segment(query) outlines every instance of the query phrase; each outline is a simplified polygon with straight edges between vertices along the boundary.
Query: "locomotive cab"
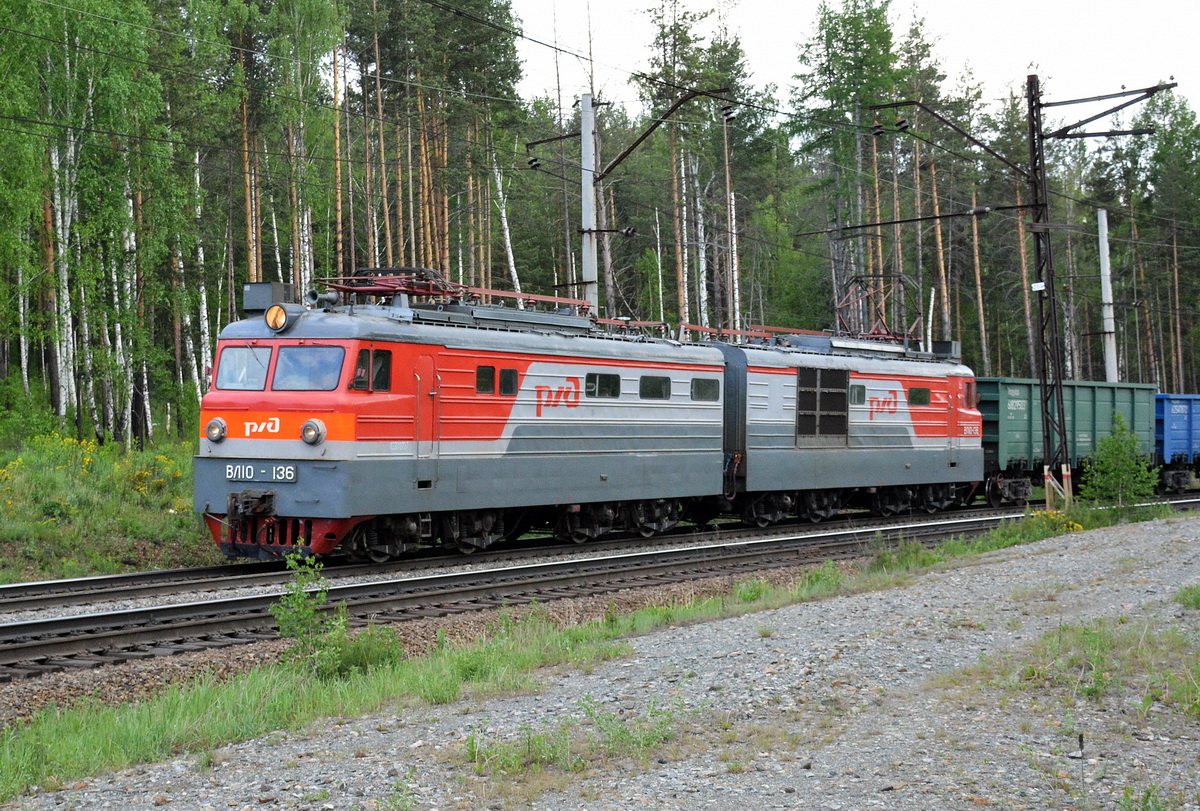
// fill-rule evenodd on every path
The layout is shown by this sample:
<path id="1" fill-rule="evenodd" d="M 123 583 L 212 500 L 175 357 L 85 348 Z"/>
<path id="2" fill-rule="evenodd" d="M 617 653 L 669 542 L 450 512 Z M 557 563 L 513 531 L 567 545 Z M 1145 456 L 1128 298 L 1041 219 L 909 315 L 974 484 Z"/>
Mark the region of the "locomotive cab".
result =
<path id="1" fill-rule="evenodd" d="M 345 320 L 291 304 L 274 304 L 260 317 L 229 324 L 219 338 L 210 390 L 202 397 L 200 450 L 196 458 L 197 480 L 194 509 L 202 513 L 214 538 L 227 556 L 274 557 L 292 552 L 330 553 L 365 518 L 338 470 L 358 452 L 354 442 L 382 420 L 394 425 L 404 425 L 403 398 L 390 397 L 393 380 L 393 352 L 336 326 Z M 397 431 L 391 431 L 389 439 L 404 439 Z M 403 449 L 391 446 L 389 452 L 402 455 Z"/>

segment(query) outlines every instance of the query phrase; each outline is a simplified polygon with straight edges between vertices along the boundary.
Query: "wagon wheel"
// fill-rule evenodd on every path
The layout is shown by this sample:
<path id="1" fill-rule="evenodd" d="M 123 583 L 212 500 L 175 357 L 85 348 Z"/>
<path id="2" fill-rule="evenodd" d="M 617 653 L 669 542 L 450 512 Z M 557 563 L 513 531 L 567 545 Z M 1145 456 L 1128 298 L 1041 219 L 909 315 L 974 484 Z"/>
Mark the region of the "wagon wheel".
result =
<path id="1" fill-rule="evenodd" d="M 989 479 L 986 484 L 985 489 L 985 495 L 987 503 L 993 508 L 999 508 L 1003 501 L 1003 497 L 997 484 L 995 479 Z"/>

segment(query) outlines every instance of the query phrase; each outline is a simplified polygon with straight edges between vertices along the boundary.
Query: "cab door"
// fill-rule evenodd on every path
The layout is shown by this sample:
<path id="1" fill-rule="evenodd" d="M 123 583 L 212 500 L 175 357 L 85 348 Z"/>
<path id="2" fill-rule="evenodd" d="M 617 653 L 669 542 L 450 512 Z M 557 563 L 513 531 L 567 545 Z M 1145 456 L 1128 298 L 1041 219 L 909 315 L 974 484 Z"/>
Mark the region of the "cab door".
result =
<path id="1" fill-rule="evenodd" d="M 413 368 L 416 401 L 415 406 L 416 466 L 416 489 L 431 489 L 437 480 L 440 443 L 440 390 L 441 380 L 437 372 L 435 360 L 431 355 L 420 355 Z"/>

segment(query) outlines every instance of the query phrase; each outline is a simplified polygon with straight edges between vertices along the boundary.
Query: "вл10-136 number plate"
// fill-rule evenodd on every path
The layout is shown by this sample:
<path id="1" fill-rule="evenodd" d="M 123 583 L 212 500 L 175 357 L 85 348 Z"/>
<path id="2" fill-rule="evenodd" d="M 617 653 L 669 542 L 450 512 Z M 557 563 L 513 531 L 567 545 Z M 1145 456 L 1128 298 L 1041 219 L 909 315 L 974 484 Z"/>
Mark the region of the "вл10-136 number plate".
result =
<path id="1" fill-rule="evenodd" d="M 295 482 L 297 478 L 297 470 L 294 464 L 231 463 L 226 465 L 226 477 L 228 481 L 261 482 Z"/>

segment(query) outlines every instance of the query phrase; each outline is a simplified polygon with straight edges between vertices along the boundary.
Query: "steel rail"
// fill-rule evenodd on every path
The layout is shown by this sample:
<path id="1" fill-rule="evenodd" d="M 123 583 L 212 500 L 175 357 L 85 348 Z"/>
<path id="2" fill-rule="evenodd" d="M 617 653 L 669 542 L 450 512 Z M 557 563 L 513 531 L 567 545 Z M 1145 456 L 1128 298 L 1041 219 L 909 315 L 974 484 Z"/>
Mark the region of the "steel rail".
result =
<path id="1" fill-rule="evenodd" d="M 193 591 L 269 586 L 285 582 L 292 577 L 281 562 L 247 562 L 214 566 L 128 573 L 0 585 L 0 614 L 183 593 Z M 357 563 L 336 559 L 326 561 L 325 576 L 332 578 L 381 575 L 391 571 L 413 572 L 441 567 L 475 563 L 482 558 L 517 562 L 533 557 L 560 554 L 577 554 L 581 548 L 579 544 L 561 544 L 547 539 L 547 543 L 535 546 L 496 545 L 478 556 L 435 552 L 384 563 Z M 650 550 L 692 539 L 696 540 L 728 534 L 799 532 L 821 534 L 834 527 L 852 524 L 885 528 L 899 521 L 911 520 L 912 516 L 864 519 L 863 515 L 849 514 L 818 524 L 799 523 L 773 525 L 758 531 L 739 523 L 720 526 L 714 531 L 690 527 L 648 538 L 620 535 L 587 543 L 586 548 L 596 553 L 635 547 Z"/>
<path id="2" fill-rule="evenodd" d="M 277 585 L 288 581 L 292 575 L 279 563 L 244 562 L 210 567 L 127 573 L 61 580 L 0 584 L 0 615 L 34 610 L 184 593 L 208 589 L 217 590 Z M 670 545 L 721 537 L 730 533 L 741 535 L 756 533 L 769 537 L 793 533 L 820 535 L 829 533 L 833 527 L 848 526 L 884 531 L 920 516 L 866 517 L 860 514 L 850 514 L 819 524 L 795 523 L 791 525 L 773 525 L 758 531 L 740 524 L 723 526 L 712 532 L 690 528 L 649 538 L 625 537 L 589 542 L 585 548 L 595 554 L 632 548 L 652 551 Z M 473 564 L 480 560 L 518 562 L 534 557 L 561 554 L 577 554 L 582 547 L 575 544 L 548 544 L 534 547 L 496 546 L 477 556 L 431 554 L 427 556 L 405 558 L 383 564 L 352 563 L 335 560 L 326 563 L 325 575 L 331 579 L 359 576 L 377 576 L 392 571 L 410 573 L 441 567 Z M 1166 500 L 1178 509 L 1200 507 L 1200 498 L 1193 494 L 1171 496 Z M 1024 508 L 1011 508 L 994 514 L 1020 517 Z M 936 514 L 926 519 L 935 522 L 944 520 L 944 515 Z"/>
<path id="3" fill-rule="evenodd" d="M 642 551 L 451 573 L 436 573 L 368 583 L 329 586 L 325 611 L 344 604 L 349 615 L 361 622 L 373 617 L 391 620 L 458 613 L 494 607 L 658 585 L 714 576 L 730 577 L 757 570 L 861 555 L 880 533 L 876 528 L 843 528 L 814 537 L 811 532 L 757 539 L 743 538 L 700 543 L 667 550 Z M 7 678 L 25 677 L 68 667 L 90 667 L 131 658 L 164 655 L 273 637 L 275 621 L 269 610 L 283 590 L 269 594 L 13 623 L 0 627 L 0 667 L 7 668 Z M 914 523 L 894 527 L 886 534 L 909 538 L 969 534 L 989 528 L 1008 517 L 985 518 L 961 518 L 935 525 Z"/>

